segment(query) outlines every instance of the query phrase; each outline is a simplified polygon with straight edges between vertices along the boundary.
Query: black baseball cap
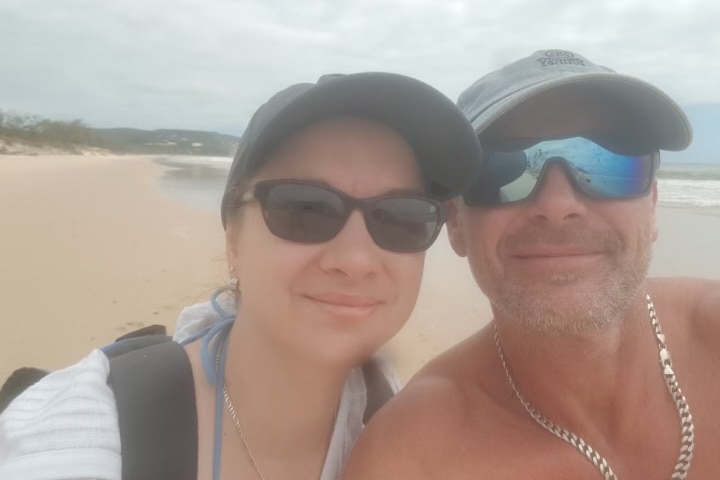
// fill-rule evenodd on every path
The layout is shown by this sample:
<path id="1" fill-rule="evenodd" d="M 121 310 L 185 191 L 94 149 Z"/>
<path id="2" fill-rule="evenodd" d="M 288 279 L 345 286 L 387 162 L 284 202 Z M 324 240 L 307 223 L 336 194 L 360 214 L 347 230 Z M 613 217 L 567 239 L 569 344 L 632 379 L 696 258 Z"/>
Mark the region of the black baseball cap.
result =
<path id="1" fill-rule="evenodd" d="M 413 149 L 425 181 L 428 195 L 439 200 L 445 200 L 459 195 L 475 181 L 480 173 L 482 162 L 481 148 L 477 136 L 463 114 L 451 100 L 431 86 L 414 78 L 392 73 L 369 72 L 344 75 L 338 74 L 322 76 L 316 83 L 295 84 L 277 93 L 258 109 L 251 119 L 240 140 L 229 174 L 221 207 L 222 222 L 225 226 L 233 187 L 257 173 L 269 153 L 294 132 L 316 121 L 333 116 L 357 116 L 385 124 L 403 136 Z"/>

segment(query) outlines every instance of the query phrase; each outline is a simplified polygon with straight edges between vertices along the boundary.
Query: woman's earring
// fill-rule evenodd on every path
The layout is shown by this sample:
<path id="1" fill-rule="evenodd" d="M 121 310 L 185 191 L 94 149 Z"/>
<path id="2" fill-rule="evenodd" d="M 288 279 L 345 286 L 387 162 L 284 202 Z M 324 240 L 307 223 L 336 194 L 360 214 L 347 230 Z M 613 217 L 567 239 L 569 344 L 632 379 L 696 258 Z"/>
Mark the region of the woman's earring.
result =
<path id="1" fill-rule="evenodd" d="M 238 291 L 239 280 L 234 275 L 230 277 L 229 284 L 229 289 L 236 292 Z M 229 267 L 229 271 L 232 275 L 235 272 L 235 268 L 232 264 Z"/>

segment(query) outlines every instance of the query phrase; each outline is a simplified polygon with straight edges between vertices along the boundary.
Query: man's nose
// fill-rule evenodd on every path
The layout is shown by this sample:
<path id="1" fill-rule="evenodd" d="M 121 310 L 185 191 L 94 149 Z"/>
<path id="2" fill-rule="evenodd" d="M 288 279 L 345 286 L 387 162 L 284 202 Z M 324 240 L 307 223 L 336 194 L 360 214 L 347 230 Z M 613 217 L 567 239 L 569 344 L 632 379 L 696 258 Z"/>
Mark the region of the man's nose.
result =
<path id="1" fill-rule="evenodd" d="M 547 166 L 538 186 L 538 190 L 530 201 L 529 207 L 533 215 L 554 223 L 559 223 L 580 218 L 587 213 L 587 202 L 588 198 L 575 187 L 569 175 L 571 174 L 561 162 L 554 162 Z"/>

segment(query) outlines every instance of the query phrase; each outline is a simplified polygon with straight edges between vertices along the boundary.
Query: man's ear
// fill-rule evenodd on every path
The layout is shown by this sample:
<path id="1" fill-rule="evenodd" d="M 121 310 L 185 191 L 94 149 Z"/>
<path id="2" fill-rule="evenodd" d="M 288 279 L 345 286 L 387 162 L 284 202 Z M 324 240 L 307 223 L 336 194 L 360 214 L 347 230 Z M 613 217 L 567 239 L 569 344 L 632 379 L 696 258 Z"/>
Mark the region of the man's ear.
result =
<path id="1" fill-rule="evenodd" d="M 464 231 L 465 226 L 464 211 L 464 205 L 462 205 L 462 199 L 456 199 L 445 202 L 448 208 L 448 220 L 446 226 L 449 240 L 452 247 L 456 254 L 461 257 L 465 257 L 467 253 Z"/>

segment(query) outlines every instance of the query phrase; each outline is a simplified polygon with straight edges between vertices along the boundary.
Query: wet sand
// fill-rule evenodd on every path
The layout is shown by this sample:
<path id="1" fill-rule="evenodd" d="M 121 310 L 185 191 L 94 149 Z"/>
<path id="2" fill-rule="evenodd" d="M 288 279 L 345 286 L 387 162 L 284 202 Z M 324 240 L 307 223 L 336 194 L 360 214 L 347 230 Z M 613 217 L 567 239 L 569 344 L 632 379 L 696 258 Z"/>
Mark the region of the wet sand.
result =
<path id="1" fill-rule="evenodd" d="M 111 342 L 116 337 L 140 326 L 161 322 L 171 328 L 182 306 L 207 299 L 214 288 L 226 282 L 223 232 L 215 205 L 220 193 L 206 193 L 224 182 L 220 169 L 203 167 L 177 170 L 171 164 L 154 162 L 148 157 L 116 157 L 48 156 L 34 157 L 0 156 L 0 216 L 2 223 L 0 245 L 0 382 L 16 367 L 26 365 L 57 368 L 80 359 L 92 348 Z M 430 358 L 487 323 L 491 317 L 488 302 L 477 289 L 464 259 L 455 257 L 443 233 L 428 254 L 425 278 L 417 307 L 405 329 L 391 343 L 388 349 L 402 379 L 406 379 Z M 720 278 L 720 211 L 660 208 L 658 214 L 660 234 L 651 271 L 654 275 L 684 275 Z"/>

